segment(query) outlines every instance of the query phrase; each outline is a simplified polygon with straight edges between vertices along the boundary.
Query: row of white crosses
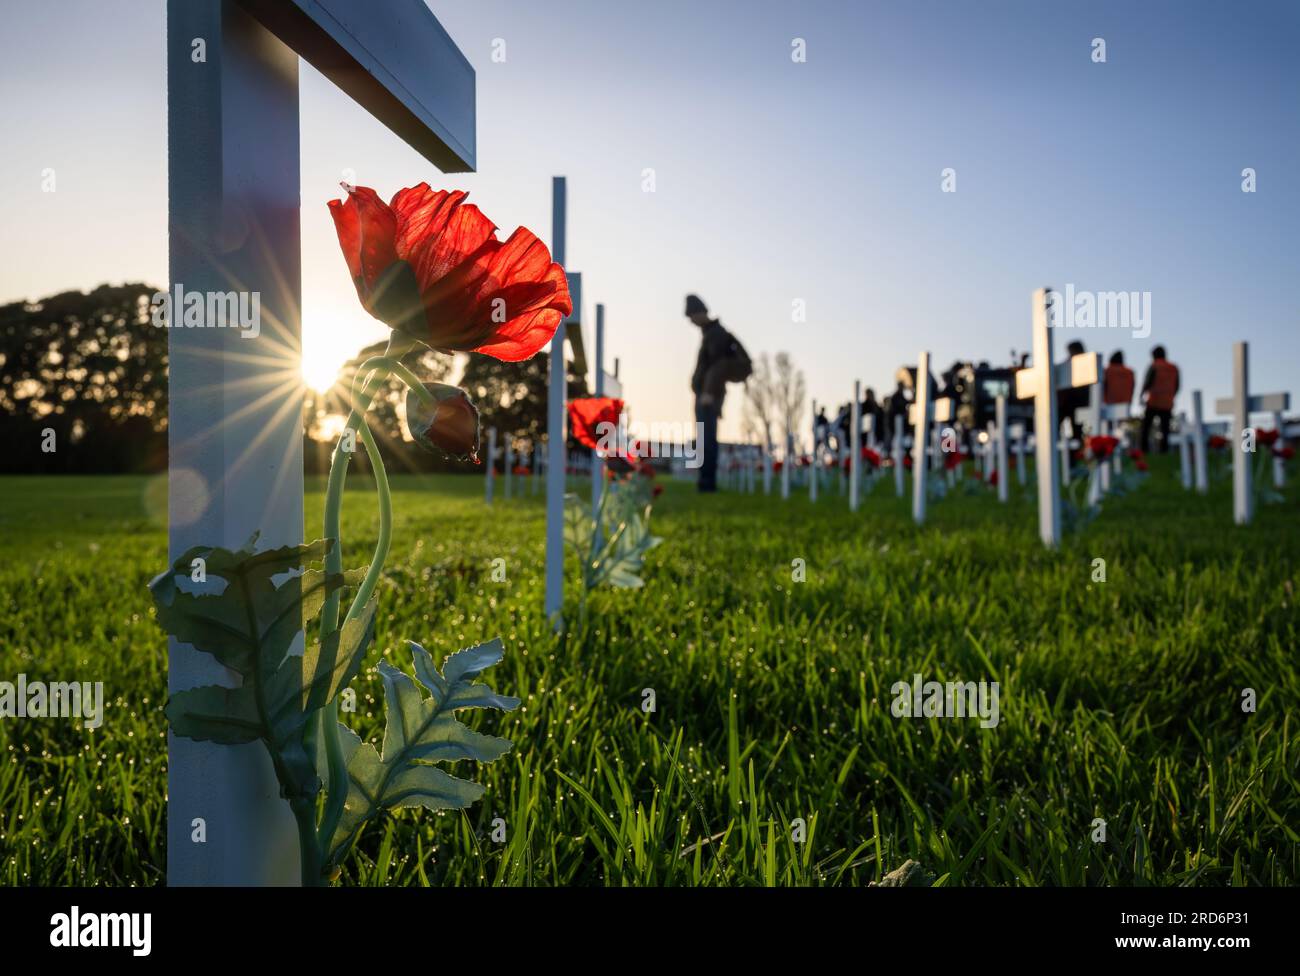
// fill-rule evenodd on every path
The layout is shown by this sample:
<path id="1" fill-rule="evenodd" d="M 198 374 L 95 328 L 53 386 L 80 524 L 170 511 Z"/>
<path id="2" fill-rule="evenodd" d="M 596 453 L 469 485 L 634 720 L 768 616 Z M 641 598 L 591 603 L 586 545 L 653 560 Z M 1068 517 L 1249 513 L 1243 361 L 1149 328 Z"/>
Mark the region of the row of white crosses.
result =
<path id="1" fill-rule="evenodd" d="M 296 407 L 301 301 L 299 57 L 303 58 L 444 173 L 475 169 L 475 74 L 427 6 L 398 0 L 330 0 L 249 4 L 208 0 L 168 0 L 167 13 L 169 272 L 171 284 L 201 291 L 245 290 L 260 293 L 264 327 L 254 347 L 238 329 L 169 329 L 169 553 L 172 560 L 198 543 L 237 549 L 259 530 L 259 547 L 297 545 L 303 541 L 303 468 L 301 412 Z M 295 826 L 265 751 L 257 744 L 229 747 L 168 734 L 168 883 L 172 885 L 293 885 L 301 879 Z M 172 638 L 168 655 L 168 692 L 235 679 L 213 659 Z M 195 37 L 205 39 L 208 61 L 198 64 L 190 58 Z M 206 843 L 193 843 L 191 835 L 200 820 L 206 827 Z"/>

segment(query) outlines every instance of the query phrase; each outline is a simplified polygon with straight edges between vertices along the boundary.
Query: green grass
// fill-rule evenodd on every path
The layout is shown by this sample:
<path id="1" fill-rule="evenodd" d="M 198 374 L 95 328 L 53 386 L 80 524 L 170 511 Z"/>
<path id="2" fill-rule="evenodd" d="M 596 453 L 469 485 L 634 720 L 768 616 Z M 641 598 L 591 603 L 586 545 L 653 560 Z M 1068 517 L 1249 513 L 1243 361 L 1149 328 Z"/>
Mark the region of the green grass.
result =
<path id="1" fill-rule="evenodd" d="M 553 637 L 542 615 L 543 511 L 540 496 L 484 506 L 477 477 L 395 478 L 396 539 L 381 590 L 372 666 L 381 654 L 407 668 L 403 638 L 419 640 L 437 656 L 500 634 L 507 658 L 487 676 L 497 690 L 525 700 L 517 713 L 465 714 L 474 726 L 514 739 L 514 750 L 493 766 L 457 765 L 489 790 L 467 813 L 406 812 L 367 828 L 342 883 L 400 885 L 862 885 L 914 857 L 946 885 L 1300 884 L 1296 560 L 1300 529 L 1294 490 L 1245 529 L 1232 525 L 1229 483 L 1220 478 L 1206 499 L 1181 491 L 1168 458 L 1157 459 L 1151 478 L 1052 554 L 1038 546 L 1033 499 L 1024 496 L 1001 508 L 989 494 L 949 496 L 918 530 L 884 481 L 853 517 L 840 497 L 696 496 L 687 484 L 670 484 L 653 517 L 664 543 L 650 555 L 644 590 L 599 592 L 565 638 Z M 93 733 L 68 720 L 0 720 L 0 884 L 158 884 L 165 876 L 165 645 L 144 586 L 165 564 L 165 528 L 145 478 L 0 478 L 0 679 L 104 680 L 106 724 Z M 1000 723 L 892 718 L 890 685 L 918 673 L 931 680 L 1000 681 Z M 364 565 L 378 528 L 366 482 L 353 478 L 344 511 L 346 565 Z M 370 668 L 357 680 L 359 732 L 377 740 L 383 720 L 379 676 Z M 317 483 L 307 498 L 309 537 L 316 536 L 323 499 Z M 507 559 L 508 582 L 492 582 L 491 560 Z M 1242 713 L 1241 690 L 1255 688 L 1259 710 Z M 1107 583 L 1091 583 L 1092 560 L 1106 559 Z M 507 843 L 490 839 L 495 817 L 506 819 Z M 793 559 L 807 560 L 807 582 L 792 582 Z M 1106 842 L 1091 841 L 1093 818 L 1107 821 Z M 644 688 L 654 688 L 658 710 L 640 711 Z M 791 841 L 793 819 L 806 821 L 806 842 Z"/>

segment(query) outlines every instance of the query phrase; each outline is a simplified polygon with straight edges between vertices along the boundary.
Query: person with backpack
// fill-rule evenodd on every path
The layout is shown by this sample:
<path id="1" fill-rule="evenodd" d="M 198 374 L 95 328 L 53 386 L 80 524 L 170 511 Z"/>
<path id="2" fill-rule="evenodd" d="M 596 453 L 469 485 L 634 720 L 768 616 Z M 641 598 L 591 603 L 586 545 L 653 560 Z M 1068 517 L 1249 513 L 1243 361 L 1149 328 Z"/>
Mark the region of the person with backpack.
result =
<path id="1" fill-rule="evenodd" d="M 717 426 L 721 417 L 727 382 L 744 382 L 752 374 L 752 362 L 741 344 L 716 319 L 709 316 L 707 306 L 696 294 L 686 296 L 685 314 L 701 331 L 701 344 L 691 384 L 695 399 L 695 413 L 702 440 L 702 461 L 697 484 L 698 491 L 708 493 L 715 492 L 718 455 Z"/>

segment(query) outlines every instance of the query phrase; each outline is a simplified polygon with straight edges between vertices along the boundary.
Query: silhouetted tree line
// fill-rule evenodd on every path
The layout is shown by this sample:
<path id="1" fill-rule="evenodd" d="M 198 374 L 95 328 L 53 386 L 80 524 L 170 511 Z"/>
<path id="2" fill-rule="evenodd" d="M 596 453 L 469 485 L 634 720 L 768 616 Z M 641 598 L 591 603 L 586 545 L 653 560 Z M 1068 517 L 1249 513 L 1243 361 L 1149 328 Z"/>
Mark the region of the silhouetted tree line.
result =
<path id="1" fill-rule="evenodd" d="M 141 282 L 118 286 L 102 285 L 90 292 L 69 291 L 33 302 L 22 301 L 0 306 L 0 444 L 0 473 L 154 473 L 167 469 L 167 330 L 152 325 L 151 297 L 161 289 Z M 472 353 L 459 382 L 479 407 L 483 431 L 496 426 L 499 445 L 507 434 L 539 444 L 546 426 L 547 353 L 522 363 L 507 363 Z M 325 394 L 303 389 L 304 462 L 307 473 L 324 473 L 348 407 L 348 393 L 357 368 L 368 358 L 384 353 L 383 342 L 364 349 L 340 371 L 340 381 Z M 371 421 L 388 471 L 475 471 L 481 466 L 429 454 L 405 440 L 403 386 L 391 379 L 371 409 Z M 422 380 L 448 382 L 456 361 L 451 356 L 420 347 L 402 359 Z M 569 396 L 586 396 L 585 379 L 569 374 Z M 369 470 L 364 447 L 358 442 L 353 468 Z"/>

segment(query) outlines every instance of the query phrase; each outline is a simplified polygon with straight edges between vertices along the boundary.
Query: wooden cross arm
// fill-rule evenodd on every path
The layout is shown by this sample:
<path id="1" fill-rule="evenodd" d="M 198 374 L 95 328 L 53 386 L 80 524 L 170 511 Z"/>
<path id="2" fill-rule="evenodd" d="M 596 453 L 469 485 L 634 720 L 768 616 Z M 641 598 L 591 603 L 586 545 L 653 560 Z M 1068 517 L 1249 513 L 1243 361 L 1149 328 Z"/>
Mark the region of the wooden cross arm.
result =
<path id="1" fill-rule="evenodd" d="M 468 172 L 476 169 L 475 71 L 422 0 L 239 0 L 240 5 L 276 36 L 443 172 Z"/>
<path id="2" fill-rule="evenodd" d="M 1290 408 L 1290 393 L 1275 393 L 1247 397 L 1246 408 L 1247 413 L 1270 413 L 1286 411 Z M 1234 414 L 1236 407 L 1236 398 L 1221 398 L 1215 401 L 1215 411 L 1220 414 Z"/>
<path id="3" fill-rule="evenodd" d="M 1083 353 L 1072 356 L 1069 360 L 1055 365 L 1053 376 L 1055 388 L 1060 389 L 1088 386 L 1099 383 L 1101 355 L 1097 353 Z M 1042 376 L 1038 366 L 1018 370 L 1015 375 L 1016 379 L 1016 398 L 1021 400 L 1033 398 L 1043 390 Z"/>
<path id="4" fill-rule="evenodd" d="M 952 399 L 948 397 L 943 397 L 932 401 L 933 409 L 932 421 L 941 423 L 949 421 L 953 418 Z M 920 417 L 919 410 L 919 404 L 914 403 L 909 406 L 908 419 L 911 424 L 915 425 Z"/>

